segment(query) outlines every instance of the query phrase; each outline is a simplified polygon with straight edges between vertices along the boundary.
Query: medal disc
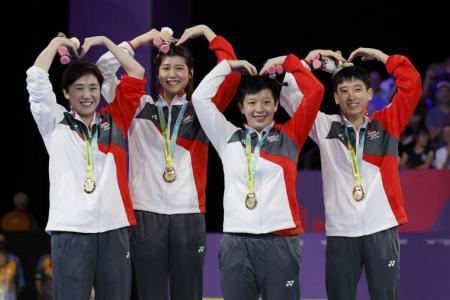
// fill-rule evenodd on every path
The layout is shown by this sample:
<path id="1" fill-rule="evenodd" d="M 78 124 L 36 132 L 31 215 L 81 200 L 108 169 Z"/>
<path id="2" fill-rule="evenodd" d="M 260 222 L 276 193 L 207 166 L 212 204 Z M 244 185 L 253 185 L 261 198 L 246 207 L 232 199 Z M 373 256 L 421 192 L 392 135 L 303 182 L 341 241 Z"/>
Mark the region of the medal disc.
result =
<path id="1" fill-rule="evenodd" d="M 352 193 L 353 199 L 356 201 L 362 201 L 365 196 L 365 194 L 362 186 L 355 186 Z"/>
<path id="2" fill-rule="evenodd" d="M 85 192 L 89 194 L 93 192 L 94 191 L 96 186 L 95 183 L 94 179 L 90 178 L 88 178 L 83 185 L 83 188 Z"/>
<path id="3" fill-rule="evenodd" d="M 174 182 L 176 179 L 176 173 L 174 168 L 172 167 L 166 167 L 166 168 L 163 174 L 163 178 L 165 182 L 170 183 Z"/>
<path id="4" fill-rule="evenodd" d="M 257 204 L 256 196 L 255 193 L 248 193 L 246 197 L 245 204 L 248 209 L 252 210 L 256 208 Z"/>

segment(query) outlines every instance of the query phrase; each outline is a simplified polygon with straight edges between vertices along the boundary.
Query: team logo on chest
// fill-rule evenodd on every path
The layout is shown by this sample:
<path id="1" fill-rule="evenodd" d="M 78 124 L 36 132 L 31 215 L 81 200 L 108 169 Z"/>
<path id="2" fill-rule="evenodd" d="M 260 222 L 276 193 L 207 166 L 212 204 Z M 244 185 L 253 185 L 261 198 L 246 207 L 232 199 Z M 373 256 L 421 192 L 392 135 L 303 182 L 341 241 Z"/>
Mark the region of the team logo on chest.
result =
<path id="1" fill-rule="evenodd" d="M 183 119 L 182 121 L 182 125 L 185 125 L 194 121 L 194 117 L 192 115 L 186 114 Z"/>
<path id="2" fill-rule="evenodd" d="M 377 139 L 381 137 L 381 135 L 380 131 L 376 129 L 371 129 L 373 130 L 368 130 L 367 133 L 367 137 L 369 140 L 373 140 Z"/>
<path id="3" fill-rule="evenodd" d="M 110 123 L 106 121 L 99 124 L 99 125 L 101 129 L 105 131 L 109 131 L 110 129 Z"/>
<path id="4" fill-rule="evenodd" d="M 269 134 L 271 135 L 267 136 L 266 141 L 270 143 L 275 142 L 280 140 L 280 135 L 277 133 L 273 133 L 275 134 Z"/>

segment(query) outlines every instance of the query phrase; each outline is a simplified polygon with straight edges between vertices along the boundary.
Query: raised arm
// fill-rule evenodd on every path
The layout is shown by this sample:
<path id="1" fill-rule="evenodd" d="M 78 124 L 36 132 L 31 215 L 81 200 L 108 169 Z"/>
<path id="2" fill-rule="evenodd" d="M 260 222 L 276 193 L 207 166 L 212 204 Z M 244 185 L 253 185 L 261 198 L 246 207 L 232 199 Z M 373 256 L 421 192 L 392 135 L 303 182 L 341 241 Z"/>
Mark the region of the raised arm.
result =
<path id="1" fill-rule="evenodd" d="M 115 91 L 120 81 L 117 77 L 116 74 L 121 65 L 120 63 L 112 53 L 108 51 L 100 57 L 96 64 L 102 73 L 104 77 L 104 82 L 102 86 L 102 95 L 109 104 L 114 100 L 115 96 Z M 150 30 L 137 36 L 130 41 L 126 42 L 122 42 L 118 47 L 128 54 L 133 57 L 136 49 L 144 45 L 149 45 L 154 39 L 158 37 L 166 41 L 166 36 L 161 35 L 160 31 L 154 29 Z"/>
<path id="2" fill-rule="evenodd" d="M 123 130 L 124 134 L 126 134 L 140 102 L 140 98 L 144 95 L 144 87 L 146 83 L 144 77 L 145 69 L 131 56 L 121 49 L 110 40 L 103 36 L 98 36 L 94 37 L 86 38 L 82 47 L 81 55 L 84 55 L 93 45 L 105 45 L 111 53 L 123 67 L 127 74 L 127 76 L 122 76 L 121 81 L 115 92 L 115 100 L 103 109 L 101 111 L 108 111 Z"/>
<path id="3" fill-rule="evenodd" d="M 48 45 L 39 55 L 34 62 L 34 66 L 38 67 L 42 69 L 47 72 L 48 72 L 59 47 L 64 46 L 71 48 L 73 53 L 77 53 L 77 51 L 73 42 L 73 41 L 65 37 L 54 37 Z"/>
<path id="4" fill-rule="evenodd" d="M 256 74 L 256 68 L 245 61 L 222 61 L 203 79 L 192 95 L 192 101 L 201 125 L 206 134 L 217 151 L 221 155 L 223 149 L 228 139 L 237 129 L 237 127 L 227 121 L 223 114 L 219 111 L 217 107 L 212 101 L 213 96 L 217 93 L 217 90 L 222 83 L 226 76 L 232 72 L 232 68 L 238 71 L 245 69 L 251 74 Z"/>
<path id="5" fill-rule="evenodd" d="M 71 40 L 64 37 L 54 37 L 44 50 L 39 54 L 34 63 L 34 65 L 27 70 L 26 75 L 27 88 L 29 95 L 30 109 L 37 126 L 47 148 L 49 147 L 51 134 L 57 122 L 61 118 L 65 109 L 57 104 L 56 96 L 49 78 L 48 72 L 59 47 L 64 46 L 70 47 L 76 54 L 75 46 Z"/>
<path id="6" fill-rule="evenodd" d="M 294 77 L 290 72 L 286 72 L 283 82 L 287 83 L 287 85 L 282 87 L 280 95 L 280 104 L 286 111 L 291 117 L 300 105 L 303 98 L 303 95 L 297 85 Z M 318 56 L 324 56 L 332 58 L 340 64 L 344 63 L 346 61 L 339 52 L 334 51 L 325 49 L 317 49 L 309 52 L 305 59 L 300 61 L 306 68 L 311 71 L 311 66 L 313 62 L 313 58 Z"/>
<path id="7" fill-rule="evenodd" d="M 232 46 L 224 37 L 216 35 L 212 29 L 205 25 L 196 25 L 185 30 L 183 34 L 178 41 L 176 45 L 181 45 L 189 39 L 194 38 L 201 36 L 205 37 L 209 43 L 209 50 L 214 51 L 219 63 L 224 59 L 229 60 L 237 60 L 234 50 Z"/>
<path id="8" fill-rule="evenodd" d="M 179 39 L 176 44 L 177 46 L 181 45 L 191 38 L 195 38 L 200 36 L 204 36 L 208 41 L 210 43 L 216 36 L 216 35 L 208 26 L 204 25 L 197 25 L 186 29 L 182 35 Z"/>
<path id="9" fill-rule="evenodd" d="M 359 48 L 350 54 L 349 61 L 357 57 L 362 57 L 366 59 L 375 59 L 385 64 L 388 72 L 394 77 L 396 84 L 398 90 L 393 99 L 391 104 L 386 108 L 373 114 L 372 119 L 381 122 L 385 129 L 394 137 L 399 138 L 402 132 L 413 112 L 420 98 L 421 92 L 421 82 L 420 75 L 409 60 L 405 56 L 397 55 L 387 55 L 379 50 L 370 48 Z"/>
<path id="10" fill-rule="evenodd" d="M 293 101 L 301 103 L 296 110 L 289 121 L 281 126 L 284 131 L 288 134 L 296 141 L 300 148 L 304 142 L 313 124 L 319 109 L 324 93 L 324 87 L 305 65 L 307 63 L 302 63 L 295 55 L 291 54 L 283 58 L 284 57 L 279 57 L 276 63 L 283 62 L 283 66 L 285 71 L 291 74 L 291 75 L 296 81 L 288 83 L 288 87 L 294 91 L 293 96 L 289 95 L 287 96 L 291 98 L 298 97 L 298 99 Z"/>
<path id="11" fill-rule="evenodd" d="M 185 30 L 183 34 L 178 41 L 176 45 L 180 45 L 188 40 L 188 39 L 203 36 L 209 41 L 209 49 L 214 52 L 217 58 L 217 64 L 224 60 L 237 60 L 233 47 L 224 37 L 217 35 L 206 25 L 197 25 Z M 240 81 L 240 73 L 234 72 L 228 75 L 217 90 L 216 94 L 213 96 L 212 100 L 220 111 L 224 111 L 235 95 Z"/>
<path id="12" fill-rule="evenodd" d="M 83 57 L 89 50 L 92 46 L 99 45 L 105 45 L 107 48 L 116 58 L 129 76 L 134 78 L 143 79 L 145 71 L 145 69 L 132 57 L 119 48 L 119 47 L 108 38 L 104 36 L 97 36 L 93 37 L 86 38 L 82 46 L 82 50 L 80 56 Z"/>

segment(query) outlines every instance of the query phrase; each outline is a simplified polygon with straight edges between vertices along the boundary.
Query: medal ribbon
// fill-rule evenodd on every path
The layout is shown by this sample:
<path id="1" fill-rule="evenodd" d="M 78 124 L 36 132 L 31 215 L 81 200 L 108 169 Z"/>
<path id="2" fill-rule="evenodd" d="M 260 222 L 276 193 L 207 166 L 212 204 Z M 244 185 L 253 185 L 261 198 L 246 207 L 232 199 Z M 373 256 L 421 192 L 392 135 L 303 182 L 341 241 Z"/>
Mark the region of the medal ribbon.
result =
<path id="1" fill-rule="evenodd" d="M 163 138 L 166 161 L 166 168 L 173 168 L 173 158 L 172 153 L 177 137 L 180 125 L 184 114 L 187 108 L 188 102 L 185 100 L 178 114 L 174 127 L 171 138 L 169 140 L 169 132 L 164 116 L 162 104 L 161 100 L 157 102 L 157 106 L 161 130 Z"/>
<path id="2" fill-rule="evenodd" d="M 97 141 L 98 137 L 97 130 L 97 117 L 96 117 L 94 125 L 93 124 L 92 136 L 87 132 L 83 132 L 83 137 L 85 146 L 86 154 L 86 161 L 87 179 L 93 179 L 94 177 L 93 153 L 93 147 L 96 148 L 97 146 Z"/>
<path id="3" fill-rule="evenodd" d="M 361 129 L 359 134 L 360 138 L 357 151 L 355 151 L 355 149 L 351 143 L 348 133 L 348 129 L 346 125 L 344 123 L 344 131 L 347 142 L 350 157 L 353 174 L 354 179 L 356 187 L 357 186 L 362 186 L 361 176 L 360 171 L 362 163 L 362 158 L 365 139 L 365 134 L 364 129 Z"/>
<path id="4" fill-rule="evenodd" d="M 256 145 L 254 151 L 254 155 L 252 159 L 251 151 L 252 147 L 251 142 L 251 130 L 247 130 L 246 133 L 245 147 L 246 153 L 247 180 L 248 184 L 248 189 L 249 193 L 254 193 L 254 175 L 256 162 L 259 156 L 259 152 L 261 147 L 271 128 L 265 128 L 262 133 L 261 137 Z"/>

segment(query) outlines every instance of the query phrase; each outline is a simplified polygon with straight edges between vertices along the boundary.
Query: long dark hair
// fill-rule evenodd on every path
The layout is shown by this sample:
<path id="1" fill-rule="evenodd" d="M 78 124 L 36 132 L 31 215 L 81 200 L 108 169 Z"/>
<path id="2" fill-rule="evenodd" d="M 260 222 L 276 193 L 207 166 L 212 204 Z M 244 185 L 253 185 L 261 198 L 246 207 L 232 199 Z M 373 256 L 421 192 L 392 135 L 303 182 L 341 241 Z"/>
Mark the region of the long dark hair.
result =
<path id="1" fill-rule="evenodd" d="M 159 68 L 163 59 L 166 57 L 170 57 L 177 56 L 184 58 L 190 74 L 190 78 L 185 89 L 187 99 L 190 99 L 194 90 L 193 68 L 194 62 L 193 58 L 190 52 L 187 48 L 180 46 L 170 45 L 170 49 L 168 53 L 159 52 L 159 54 L 155 57 L 154 61 L 159 73 Z M 157 83 L 159 84 L 159 80 Z"/>

